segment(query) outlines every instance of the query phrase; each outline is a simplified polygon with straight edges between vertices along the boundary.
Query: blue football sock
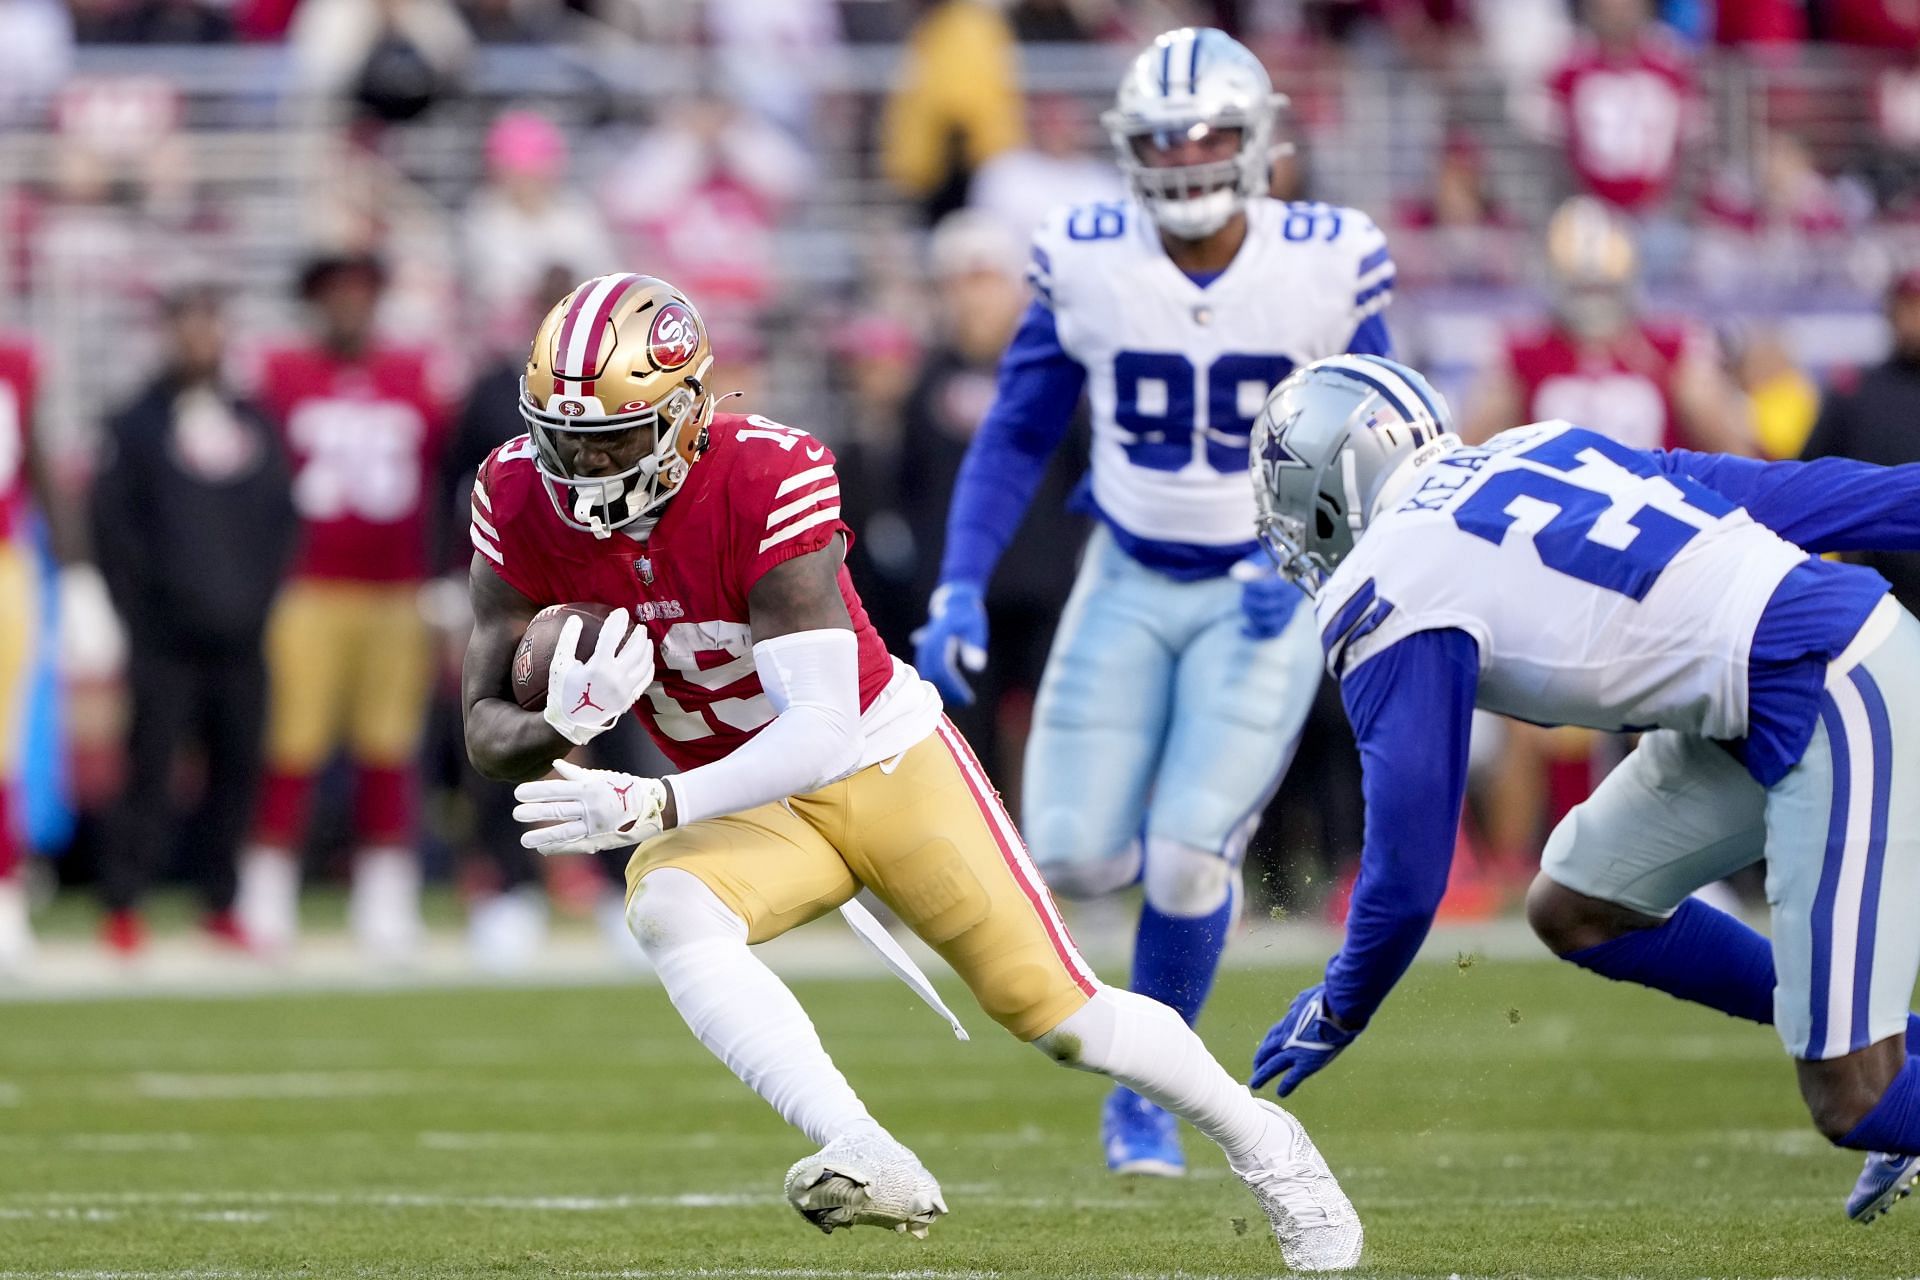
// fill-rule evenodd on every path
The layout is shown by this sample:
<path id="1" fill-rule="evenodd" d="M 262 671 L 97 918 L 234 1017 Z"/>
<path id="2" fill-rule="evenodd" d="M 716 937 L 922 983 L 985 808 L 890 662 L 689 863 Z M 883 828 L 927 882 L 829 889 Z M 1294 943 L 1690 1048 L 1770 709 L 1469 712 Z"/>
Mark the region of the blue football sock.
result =
<path id="1" fill-rule="evenodd" d="M 1920 1156 L 1920 1057 L 1910 1056 L 1899 1074 L 1889 1086 L 1875 1107 L 1839 1142 L 1841 1146 L 1873 1152 Z"/>
<path id="2" fill-rule="evenodd" d="M 1211 988 L 1228 935 L 1237 894 L 1230 894 L 1226 903 L 1213 913 L 1197 917 L 1180 917 L 1163 914 L 1150 903 L 1143 903 L 1132 964 L 1131 989 L 1175 1009 L 1190 1026 L 1194 1024 Z"/>
<path id="3" fill-rule="evenodd" d="M 1920 1015 L 1909 1013 L 1906 1037 L 1906 1045 L 1909 1056 L 1915 1056 L 1920 1055 Z"/>
<path id="4" fill-rule="evenodd" d="M 1754 1022 L 1770 1025 L 1774 1022 L 1773 997 L 1775 974 L 1769 940 L 1730 915 L 1690 897 L 1662 927 L 1637 930 L 1604 943 L 1567 954 L 1562 958 L 1612 979 L 1640 984 Z"/>

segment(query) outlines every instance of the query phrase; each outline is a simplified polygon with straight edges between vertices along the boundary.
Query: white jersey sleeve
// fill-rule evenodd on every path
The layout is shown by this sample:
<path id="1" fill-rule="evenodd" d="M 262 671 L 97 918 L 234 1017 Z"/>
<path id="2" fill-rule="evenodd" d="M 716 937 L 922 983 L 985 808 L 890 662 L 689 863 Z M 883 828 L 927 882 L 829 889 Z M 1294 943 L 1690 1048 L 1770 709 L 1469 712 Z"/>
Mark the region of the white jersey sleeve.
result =
<path id="1" fill-rule="evenodd" d="M 1415 631 L 1454 628 L 1471 635 L 1480 649 L 1479 706 L 1541 724 L 1576 724 L 1604 730 L 1663 727 L 1719 738 L 1739 737 L 1747 729 L 1747 663 L 1755 630 L 1773 590 L 1807 553 L 1753 521 L 1744 510 L 1690 479 L 1665 475 L 1650 456 L 1568 423 L 1554 422 L 1504 432 L 1482 447 L 1455 449 L 1396 488 L 1321 594 L 1315 608 L 1330 671 L 1338 678 Z"/>
<path id="2" fill-rule="evenodd" d="M 1159 568 L 1208 563 L 1216 573 L 1253 549 L 1253 503 L 1246 456 L 1252 424 L 1271 389 L 1297 366 L 1352 349 L 1359 328 L 1392 298 L 1393 265 L 1380 229 L 1358 210 L 1322 204 L 1288 204 L 1264 198 L 1249 201 L 1247 238 L 1229 266 L 1213 278 L 1192 279 L 1169 259 L 1150 217 L 1130 200 L 1056 210 L 1036 235 L 1030 277 L 1038 298 L 1053 310 L 1060 347 L 1084 368 L 1093 424 L 1091 493 L 1094 503 L 1131 554 Z M 1376 326 L 1363 349 L 1384 352 L 1384 332 Z"/>

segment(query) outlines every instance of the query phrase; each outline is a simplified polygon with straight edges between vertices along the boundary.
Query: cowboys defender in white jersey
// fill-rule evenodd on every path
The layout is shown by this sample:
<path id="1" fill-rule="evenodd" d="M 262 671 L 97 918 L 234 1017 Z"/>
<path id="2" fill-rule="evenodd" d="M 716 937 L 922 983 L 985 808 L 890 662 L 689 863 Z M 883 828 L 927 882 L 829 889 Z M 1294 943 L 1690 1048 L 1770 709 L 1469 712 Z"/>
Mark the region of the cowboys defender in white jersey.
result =
<path id="1" fill-rule="evenodd" d="M 1470 448 L 1453 435 L 1444 403 L 1413 370 L 1375 357 L 1339 357 L 1302 369 L 1275 391 L 1252 435 L 1262 537 L 1287 576 L 1315 591 L 1320 638 L 1360 742 L 1367 813 L 1365 846 L 1345 943 L 1320 984 L 1302 993 L 1257 1050 L 1254 1085 L 1279 1077 L 1283 1096 L 1324 1066 L 1362 1030 L 1421 944 L 1445 887 L 1465 783 L 1469 728 L 1475 706 L 1542 724 L 1645 733 L 1637 749 L 1553 835 L 1528 907 L 1536 932 L 1571 963 L 1778 1028 L 1817 1128 L 1835 1144 L 1873 1152 L 1847 1209 L 1859 1221 L 1881 1213 L 1920 1176 L 1920 1041 L 1909 1005 L 1920 964 L 1920 788 L 1920 624 L 1894 601 L 1880 575 L 1808 552 L 1920 548 L 1920 467 L 1884 468 L 1845 460 L 1775 463 L 1685 451 L 1638 451 L 1561 420 L 1512 429 Z M 1745 865 L 1765 859 L 1773 941 L 1688 895 Z"/>
<path id="2" fill-rule="evenodd" d="M 1220 30 L 1184 28 L 1162 35 L 1134 61 L 1104 119 L 1132 188 L 1132 199 L 1059 210 L 1036 234 L 1030 276 L 1037 295 L 1002 362 L 996 399 L 969 450 L 950 507 L 940 584 L 918 642 L 917 665 L 951 702 L 972 701 L 962 668 L 981 670 L 988 641 L 983 592 L 1085 390 L 1094 422 L 1091 472 L 1076 501 L 1099 518 L 1042 678 L 1025 765 L 1023 833 L 1055 892 L 1099 896 L 1145 879 L 1131 986 L 1195 1019 L 1210 987 L 1239 899 L 1240 862 L 1256 819 L 1281 779 L 1320 677 L 1310 618 L 1256 547 L 1246 454 L 1249 430 L 1269 390 L 1298 365 L 1336 352 L 1389 350 L 1383 318 L 1395 272 L 1382 234 L 1364 213 L 1324 204 L 1283 203 L 1267 197 L 1279 98 L 1258 58 Z M 1110 1168 L 1174 1175 L 1185 1167 L 1171 1117 L 1122 1088 L 1107 1099 L 1101 1130 Z"/>

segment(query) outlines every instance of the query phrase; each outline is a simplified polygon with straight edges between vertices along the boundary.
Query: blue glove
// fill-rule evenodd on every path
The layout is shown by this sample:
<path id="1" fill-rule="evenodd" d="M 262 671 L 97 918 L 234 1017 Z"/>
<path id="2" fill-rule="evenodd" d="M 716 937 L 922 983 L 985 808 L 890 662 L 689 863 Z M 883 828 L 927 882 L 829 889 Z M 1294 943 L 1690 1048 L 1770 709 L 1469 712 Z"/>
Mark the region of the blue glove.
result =
<path id="1" fill-rule="evenodd" d="M 1279 1097 L 1286 1097 L 1305 1080 L 1328 1064 L 1359 1035 L 1359 1030 L 1345 1030 L 1332 1024 L 1324 1009 L 1324 982 L 1299 993 L 1285 1016 L 1271 1028 L 1256 1050 L 1250 1087 L 1257 1090 L 1284 1072 L 1276 1092 Z"/>
<path id="2" fill-rule="evenodd" d="M 941 585 L 931 596 L 928 622 L 913 634 L 915 664 L 920 674 L 937 688 L 946 704 L 962 706 L 972 705 L 976 697 L 961 670 L 978 673 L 985 667 L 988 632 L 987 618 L 980 586 L 966 582 L 954 582 Z"/>
<path id="3" fill-rule="evenodd" d="M 1241 604 L 1244 616 L 1242 634 L 1255 641 L 1271 639 L 1282 633 L 1298 607 L 1307 598 L 1300 589 L 1283 578 L 1263 550 L 1238 562 L 1230 575 L 1242 584 Z"/>

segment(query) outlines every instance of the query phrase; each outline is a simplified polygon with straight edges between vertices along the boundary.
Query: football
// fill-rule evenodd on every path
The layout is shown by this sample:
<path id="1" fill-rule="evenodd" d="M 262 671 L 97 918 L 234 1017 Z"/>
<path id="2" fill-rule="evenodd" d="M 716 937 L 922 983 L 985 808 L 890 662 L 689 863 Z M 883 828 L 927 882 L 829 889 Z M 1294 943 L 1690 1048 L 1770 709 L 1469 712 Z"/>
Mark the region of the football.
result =
<path id="1" fill-rule="evenodd" d="M 536 614 L 529 624 L 516 650 L 511 669 L 512 689 L 517 702 L 523 709 L 538 710 L 544 706 L 547 692 L 548 672 L 565 622 L 571 615 L 582 618 L 581 634 L 576 646 L 576 654 L 583 657 L 591 652 L 604 621 L 613 611 L 612 607 L 595 603 L 573 603 L 548 606 Z"/>

